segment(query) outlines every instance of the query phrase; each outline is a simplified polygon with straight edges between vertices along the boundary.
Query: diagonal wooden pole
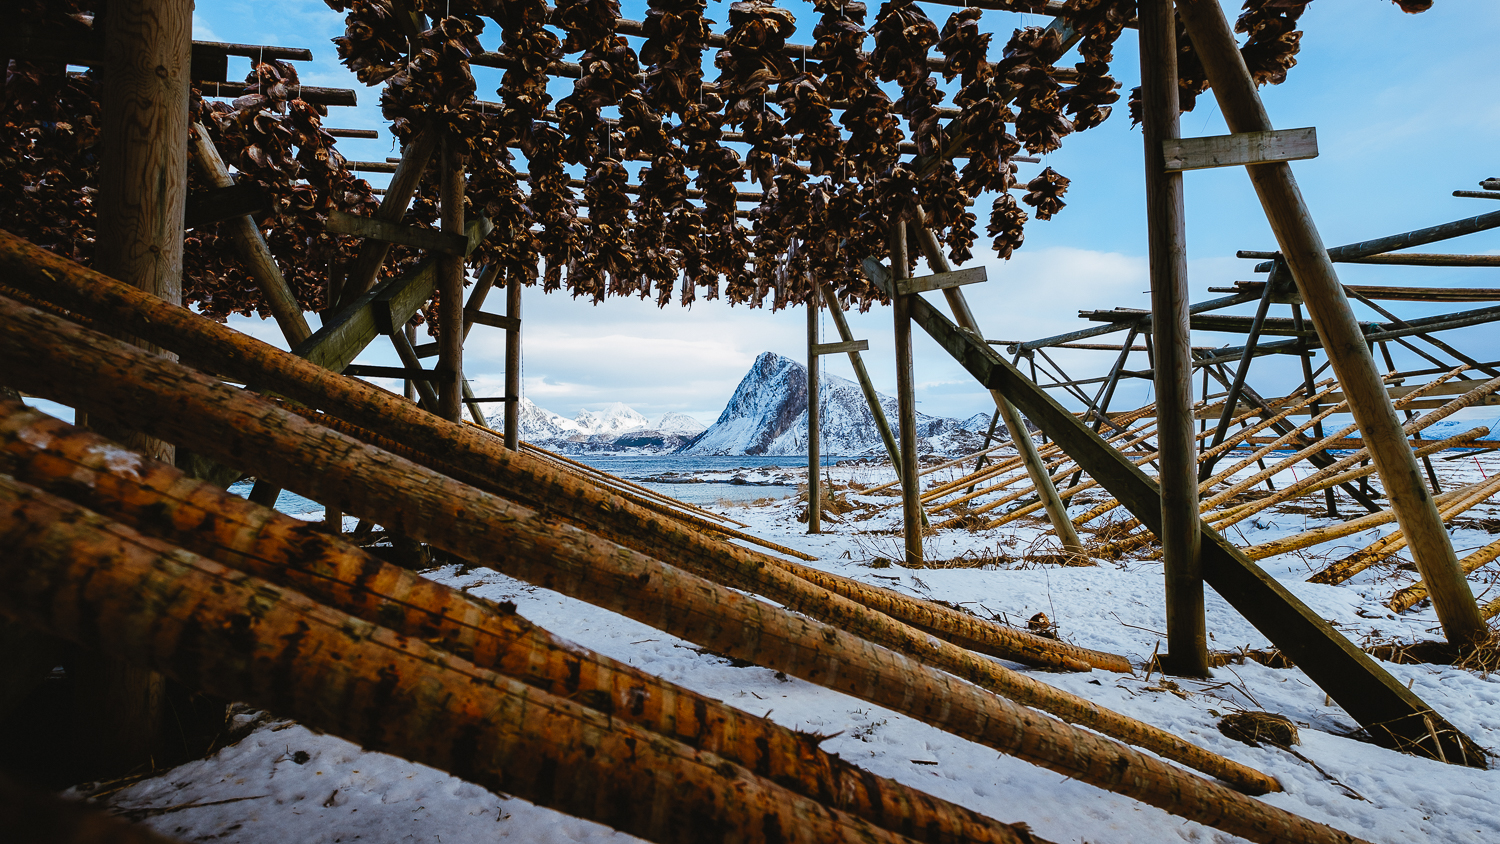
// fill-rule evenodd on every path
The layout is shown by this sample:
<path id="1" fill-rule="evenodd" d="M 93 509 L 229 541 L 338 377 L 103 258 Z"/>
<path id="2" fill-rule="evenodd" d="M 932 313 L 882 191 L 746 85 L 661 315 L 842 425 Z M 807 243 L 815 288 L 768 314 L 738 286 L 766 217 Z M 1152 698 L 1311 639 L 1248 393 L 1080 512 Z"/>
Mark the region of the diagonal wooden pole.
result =
<path id="1" fill-rule="evenodd" d="M 991 395 L 1032 482 L 1044 505 L 1049 520 L 1065 552 L 1072 554 L 1084 554 L 1084 549 L 1045 463 L 1039 455 L 1023 417 L 1002 393 L 992 389 Z M 907 224 L 915 234 L 931 269 L 938 273 L 952 272 L 952 268 L 931 230 L 917 221 Z M 957 324 L 979 336 L 983 336 L 960 288 L 950 287 L 942 290 Z"/>
<path id="2" fill-rule="evenodd" d="M 1398 522 L 1409 541 L 1415 563 L 1431 591 L 1434 609 L 1450 642 L 1464 645 L 1490 636 L 1400 423 L 1388 397 L 1367 344 L 1289 165 L 1285 162 L 1249 165 L 1247 170 L 1319 336 L 1349 400 L 1351 410 L 1369 448 Z M 1176 7 L 1193 41 L 1226 122 L 1232 132 L 1269 131 L 1273 128 L 1218 0 L 1177 0 Z"/>

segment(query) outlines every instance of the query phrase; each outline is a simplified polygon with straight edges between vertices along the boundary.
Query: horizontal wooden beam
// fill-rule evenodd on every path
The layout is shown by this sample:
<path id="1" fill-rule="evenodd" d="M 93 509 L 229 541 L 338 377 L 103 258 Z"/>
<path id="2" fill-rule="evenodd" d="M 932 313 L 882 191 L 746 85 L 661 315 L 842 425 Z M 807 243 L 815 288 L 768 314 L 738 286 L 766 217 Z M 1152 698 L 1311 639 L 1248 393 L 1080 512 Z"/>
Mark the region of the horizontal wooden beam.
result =
<path id="1" fill-rule="evenodd" d="M 476 308 L 466 308 L 463 313 L 467 321 L 478 324 L 508 330 L 519 330 L 521 322 L 518 318 L 484 312 Z"/>
<path id="2" fill-rule="evenodd" d="M 867 340 L 855 340 L 851 341 L 819 344 L 812 345 L 811 354 L 816 357 L 820 356 L 863 351 L 868 351 L 869 347 Z"/>
<path id="3" fill-rule="evenodd" d="M 382 333 L 390 334 L 392 327 L 402 326 L 430 299 L 436 286 L 438 256 L 428 256 L 406 272 L 385 280 L 336 313 L 325 317 L 323 327 L 293 349 L 292 353 L 335 372 L 343 372 L 366 346 Z M 468 224 L 469 243 L 476 246 L 493 228 L 487 217 L 481 217 Z"/>
<path id="4" fill-rule="evenodd" d="M 363 129 L 335 128 L 325 127 L 323 129 L 336 138 L 363 139 L 378 139 L 382 136 L 378 130 Z"/>
<path id="5" fill-rule="evenodd" d="M 192 192 L 187 196 L 184 212 L 184 225 L 188 230 L 242 216 L 271 211 L 271 199 L 258 182 L 247 180 L 226 187 L 205 189 Z"/>
<path id="6" fill-rule="evenodd" d="M 984 266 L 952 271 L 897 281 L 898 292 L 907 295 L 955 287 L 975 283 L 987 281 L 987 272 Z"/>
<path id="7" fill-rule="evenodd" d="M 1345 285 L 1345 290 L 1371 300 L 1396 301 L 1449 302 L 1454 303 L 1500 301 L 1500 288 L 1432 288 L 1358 285 Z M 1260 294 L 1266 281 L 1238 281 L 1233 288 L 1209 288 L 1209 292 L 1244 292 Z"/>
<path id="8" fill-rule="evenodd" d="M 329 212 L 326 228 L 330 233 L 363 237 L 406 246 L 418 249 L 462 257 L 468 247 L 468 239 L 462 235 L 351 214 L 334 208 Z"/>
<path id="9" fill-rule="evenodd" d="M 467 403 L 501 403 L 511 401 L 515 401 L 517 397 L 501 396 L 493 397 L 465 397 L 464 401 Z"/>
<path id="10" fill-rule="evenodd" d="M 1330 623 L 1210 527 L 1201 523 L 1201 562 L 1205 581 L 1365 728 L 1375 743 L 1405 749 L 1430 738 L 1429 723 L 1435 725 L 1442 717 L 1337 630 Z M 913 319 L 984 387 L 1000 392 L 1154 534 L 1161 531 L 1161 494 L 1155 481 L 972 333 L 962 330 L 920 296 L 911 299 Z M 866 259 L 863 269 L 876 285 L 891 293 L 889 271 L 877 261 Z M 1439 728 L 1455 760 L 1469 741 L 1452 726 Z"/>
<path id="11" fill-rule="evenodd" d="M 1453 197 L 1466 198 L 1500 199 L 1500 191 L 1476 191 L 1456 190 L 1452 192 Z"/>
<path id="12" fill-rule="evenodd" d="M 293 98 L 303 100 L 308 103 L 332 106 L 357 106 L 356 90 L 351 89 L 333 88 L 313 86 L 301 86 L 293 89 Z M 244 95 L 245 84 L 241 82 L 213 81 L 194 81 L 192 85 L 206 97 L 237 98 Z"/>
<path id="13" fill-rule="evenodd" d="M 410 380 L 416 380 L 435 381 L 442 377 L 439 373 L 429 370 L 413 370 L 401 367 L 354 364 L 350 364 L 344 370 L 343 374 L 355 377 L 374 378 L 392 378 Z"/>
<path id="14" fill-rule="evenodd" d="M 1239 166 L 1315 158 L 1318 154 L 1315 127 L 1283 129 L 1194 138 L 1170 139 L 1162 141 L 1166 170 L 1173 172 L 1231 166 Z"/>

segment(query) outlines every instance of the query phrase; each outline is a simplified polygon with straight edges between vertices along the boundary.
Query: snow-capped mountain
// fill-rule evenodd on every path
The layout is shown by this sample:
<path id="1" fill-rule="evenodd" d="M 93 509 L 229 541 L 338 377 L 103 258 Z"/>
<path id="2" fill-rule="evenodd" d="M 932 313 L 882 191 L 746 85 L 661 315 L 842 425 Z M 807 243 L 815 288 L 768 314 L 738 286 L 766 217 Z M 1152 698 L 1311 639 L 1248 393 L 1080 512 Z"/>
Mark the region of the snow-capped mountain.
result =
<path id="1" fill-rule="evenodd" d="M 682 451 L 689 454 L 714 455 L 744 454 L 759 455 L 805 454 L 807 450 L 807 374 L 804 364 L 770 352 L 761 353 L 739 385 L 715 424 Z M 872 414 L 859 386 L 849 380 L 825 374 L 819 381 L 819 398 L 822 453 L 833 455 L 885 454 Z M 919 451 L 959 452 L 977 445 L 989 423 L 988 414 L 979 414 L 965 422 L 917 413 Z M 894 429 L 897 412 L 896 400 L 880 394 L 879 401 Z M 982 416 L 983 426 L 976 434 L 971 426 Z"/>
<path id="2" fill-rule="evenodd" d="M 614 403 L 599 410 L 583 410 L 573 420 L 538 406 L 529 399 L 522 398 L 520 404 L 520 438 L 528 442 L 556 450 L 575 453 L 588 452 L 638 451 L 652 453 L 670 452 L 682 447 L 705 429 L 703 422 L 681 413 L 668 412 L 653 424 L 651 420 L 623 403 Z M 503 425 L 503 415 L 497 411 L 491 418 L 492 427 Z"/>

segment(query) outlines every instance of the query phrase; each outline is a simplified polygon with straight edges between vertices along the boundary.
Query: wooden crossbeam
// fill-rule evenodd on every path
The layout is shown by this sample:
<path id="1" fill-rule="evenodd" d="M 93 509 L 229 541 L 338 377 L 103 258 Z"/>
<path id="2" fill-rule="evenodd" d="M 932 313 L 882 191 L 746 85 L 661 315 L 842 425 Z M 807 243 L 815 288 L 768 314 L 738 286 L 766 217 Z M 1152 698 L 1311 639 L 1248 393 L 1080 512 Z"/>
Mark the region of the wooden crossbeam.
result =
<path id="1" fill-rule="evenodd" d="M 815 356 L 820 356 L 851 352 L 868 351 L 869 347 L 867 340 L 853 340 L 844 342 L 823 343 L 813 345 L 810 352 Z"/>
<path id="2" fill-rule="evenodd" d="M 899 285 L 898 292 L 902 295 L 907 295 L 950 288 L 987 281 L 987 271 L 983 266 L 929 275 L 905 280 Z"/>
<path id="3" fill-rule="evenodd" d="M 241 216 L 269 211 L 271 207 L 270 198 L 259 183 L 247 180 L 224 187 L 208 188 L 190 193 L 187 197 L 184 213 L 184 228 L 193 229 Z"/>
<path id="4" fill-rule="evenodd" d="M 394 328 L 404 325 L 432 295 L 437 282 L 437 256 L 429 256 L 403 274 L 386 280 L 325 320 L 322 328 L 293 349 L 292 353 L 333 371 L 342 372 L 366 346 L 382 333 L 390 334 Z M 480 217 L 467 225 L 470 243 L 477 246 L 493 227 L 487 217 Z"/>
<path id="5" fill-rule="evenodd" d="M 470 322 L 506 330 L 520 330 L 520 320 L 514 317 L 489 313 L 473 308 L 467 308 L 464 312 L 466 319 Z"/>
<path id="6" fill-rule="evenodd" d="M 1500 288 L 1431 288 L 1357 285 L 1346 285 L 1345 289 L 1351 293 L 1373 300 L 1390 301 L 1471 302 L 1500 301 Z M 1234 288 L 1210 287 L 1208 292 L 1251 292 L 1258 295 L 1266 282 L 1256 281 L 1237 281 Z"/>
<path id="7" fill-rule="evenodd" d="M 335 128 L 323 127 L 334 138 L 364 139 L 379 139 L 381 136 L 379 130 L 363 129 Z"/>
<path id="8" fill-rule="evenodd" d="M 1429 723 L 1435 725 L 1442 717 L 1282 585 L 1211 528 L 1203 524 L 1201 554 L 1204 580 L 1349 713 L 1380 745 L 1408 749 L 1432 740 Z M 962 330 L 921 297 L 910 297 L 912 319 L 986 388 L 998 390 L 1154 534 L 1161 530 L 1161 499 L 1157 483 L 985 344 L 981 336 Z M 1456 760 L 1470 740 L 1450 724 L 1439 728 L 1445 750 Z M 871 258 L 863 266 L 872 281 L 890 293 L 889 270 Z"/>
<path id="9" fill-rule="evenodd" d="M 468 239 L 460 235 L 368 217 L 363 217 L 334 209 L 329 212 L 326 227 L 330 233 L 358 236 L 454 256 L 464 256 L 468 247 Z"/>
<path id="10" fill-rule="evenodd" d="M 1315 127 L 1248 132 L 1196 138 L 1168 139 L 1162 141 L 1166 171 L 1173 172 L 1222 167 L 1260 164 L 1315 158 L 1318 154 Z"/>

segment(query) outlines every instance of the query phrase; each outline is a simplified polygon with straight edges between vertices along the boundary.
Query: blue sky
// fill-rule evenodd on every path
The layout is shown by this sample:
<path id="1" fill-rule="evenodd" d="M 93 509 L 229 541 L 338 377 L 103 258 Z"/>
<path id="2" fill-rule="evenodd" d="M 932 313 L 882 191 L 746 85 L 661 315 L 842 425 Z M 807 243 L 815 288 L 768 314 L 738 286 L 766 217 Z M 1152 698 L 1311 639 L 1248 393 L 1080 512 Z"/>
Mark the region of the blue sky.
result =
<path id="1" fill-rule="evenodd" d="M 1500 70 L 1493 34 L 1500 29 L 1500 5 L 1490 0 L 1439 0 L 1427 14 L 1408 16 L 1386 0 L 1317 0 L 1303 17 L 1303 51 L 1286 84 L 1261 91 L 1276 127 L 1317 127 L 1320 157 L 1292 164 L 1325 242 L 1334 246 L 1499 210 L 1498 202 L 1451 197 L 1453 189 L 1476 189 L 1479 179 L 1499 175 L 1500 102 L 1490 95 Z M 691 310 L 616 299 L 599 306 L 538 290 L 525 294 L 524 394 L 542 406 L 567 415 L 621 400 L 651 417 L 675 410 L 712 422 L 750 363 L 763 350 L 805 361 L 805 314 L 799 309 L 774 313 L 700 301 Z M 1101 127 L 1073 136 L 1042 165 L 1021 165 L 1024 179 L 1048 164 L 1073 180 L 1066 209 L 1050 222 L 1031 222 L 1024 247 L 1007 263 L 978 248 L 974 263 L 988 266 L 990 281 L 965 289 L 988 338 L 1029 339 L 1081 328 L 1078 309 L 1149 306 L 1139 132 L 1130 127 L 1122 102 L 1115 115 Z M 331 109 L 330 126 L 382 129 L 377 89 L 366 89 L 337 63 L 331 39 L 343 32 L 342 16 L 315 0 L 199 0 L 194 33 L 199 39 L 309 47 L 316 61 L 298 65 L 304 84 L 359 88 L 359 107 Z M 1233 258 L 1235 250 L 1276 248 L 1244 171 L 1228 168 L 1186 174 L 1191 286 L 1195 301 L 1211 297 L 1206 288 L 1254 278 L 1251 262 Z M 918 332 L 915 346 L 919 407 L 925 413 L 960 417 L 991 409 L 988 398 L 947 355 Z M 1495 270 L 1338 266 L 1345 283 L 1446 287 L 1495 286 Z M 865 360 L 880 391 L 895 392 L 890 309 L 879 307 L 850 319 L 856 336 L 871 343 Z M 481 394 L 498 395 L 503 381 L 503 334 L 480 326 L 469 336 L 466 372 Z M 1476 327 L 1447 334 L 1448 341 L 1485 361 L 1500 358 L 1496 328 Z M 1293 360 L 1258 360 L 1251 381 L 1266 394 L 1292 386 Z M 1181 123 L 1185 137 L 1227 132 L 1209 93 Z M 1135 38 L 1129 31 L 1116 43 L 1114 71 L 1125 92 L 1140 80 Z M 983 19 L 995 31 L 994 56 L 1016 26 L 1046 24 L 1043 16 L 990 12 Z M 1078 378 L 1100 374 L 1111 362 L 1104 352 L 1060 352 L 1059 359 Z M 1500 234 L 1489 231 L 1422 250 L 1500 253 Z M 377 160 L 395 153 L 389 141 L 339 141 L 348 158 Z M 1149 386 L 1139 380 L 1121 389 L 1116 408 L 1148 401 Z M 800 41 L 809 42 L 816 15 L 809 2 L 795 2 Z M 274 343 L 280 337 L 270 321 L 236 320 L 233 325 Z M 492 98 L 500 72 L 477 69 L 480 97 Z M 378 341 L 360 361 L 391 365 L 396 357 Z M 1234 335 L 1199 333 L 1195 345 L 1239 344 Z M 824 371 L 853 378 L 845 359 L 829 358 Z M 1429 306 L 1395 304 L 1402 317 L 1438 312 Z M 727 3 L 712 2 L 709 16 L 724 28 Z M 940 27 L 952 9 L 928 4 L 927 10 Z M 644 2 L 624 2 L 625 17 L 642 18 Z M 493 49 L 499 33 L 493 25 L 480 39 Z M 231 60 L 231 77 L 248 71 L 247 61 Z M 553 96 L 566 95 L 572 82 L 558 79 Z M 1397 351 L 1397 364 L 1416 361 L 1411 353 Z M 825 338 L 835 334 L 825 315 Z M 1374 316 L 1356 303 L 1361 319 Z M 1143 354 L 1130 367 L 1146 368 Z M 1224 4 L 1232 17 L 1238 2 Z"/>

